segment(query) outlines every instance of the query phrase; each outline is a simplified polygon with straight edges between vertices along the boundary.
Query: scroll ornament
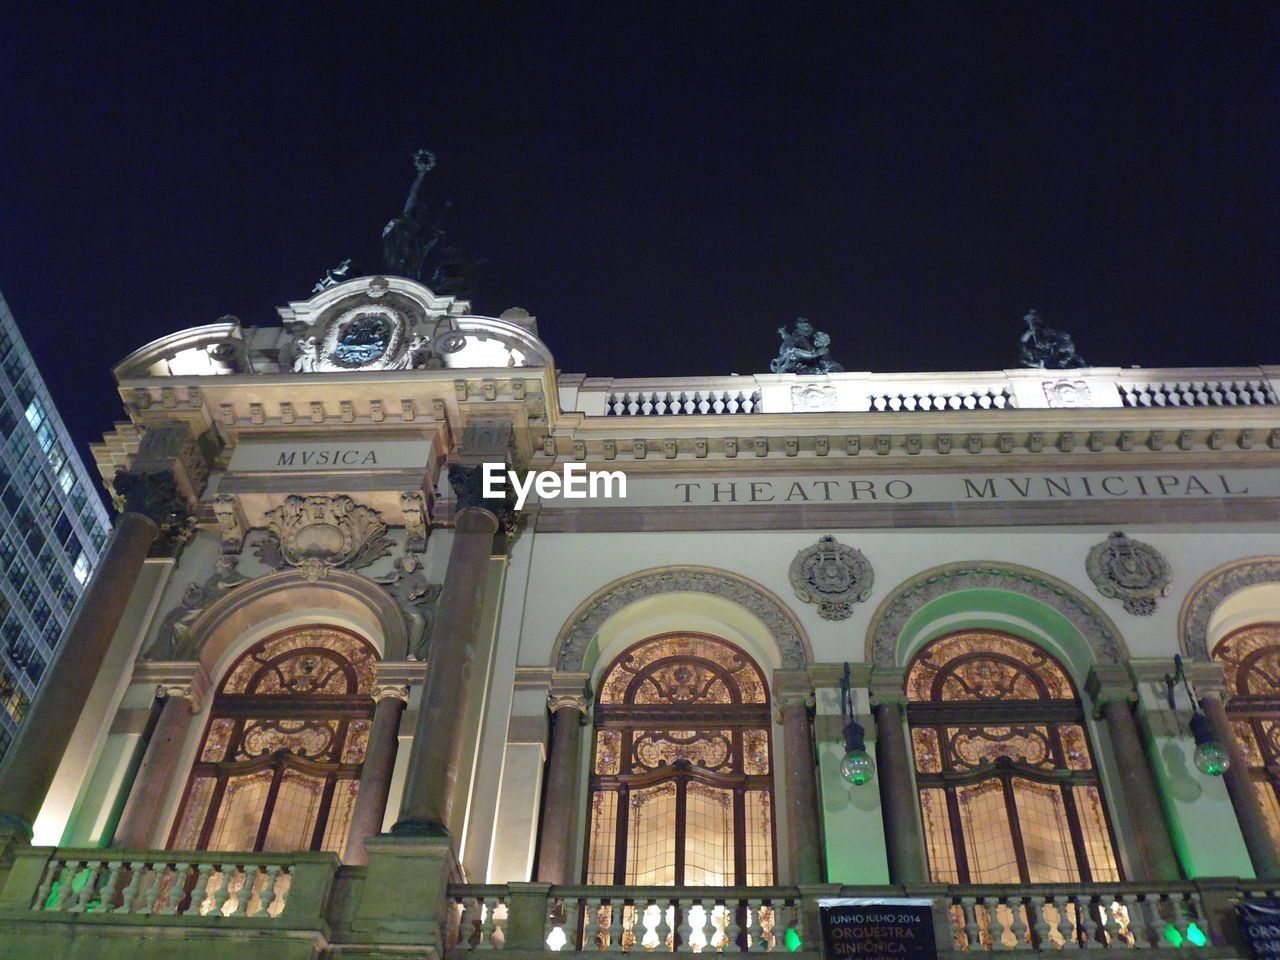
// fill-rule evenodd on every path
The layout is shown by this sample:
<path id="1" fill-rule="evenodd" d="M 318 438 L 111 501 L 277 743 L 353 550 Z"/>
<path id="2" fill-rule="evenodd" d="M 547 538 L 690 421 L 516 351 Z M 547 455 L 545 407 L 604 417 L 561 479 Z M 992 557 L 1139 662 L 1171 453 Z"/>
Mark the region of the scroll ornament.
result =
<path id="1" fill-rule="evenodd" d="M 324 578 L 329 569 L 343 567 L 358 569 L 368 566 L 391 552 L 391 542 L 386 536 L 387 528 L 377 512 L 344 496 L 333 497 L 319 496 L 304 497 L 293 495 L 267 514 L 269 532 L 256 547 L 256 555 L 267 565 L 279 570 L 287 566 L 298 568 L 307 582 L 314 582 Z"/>

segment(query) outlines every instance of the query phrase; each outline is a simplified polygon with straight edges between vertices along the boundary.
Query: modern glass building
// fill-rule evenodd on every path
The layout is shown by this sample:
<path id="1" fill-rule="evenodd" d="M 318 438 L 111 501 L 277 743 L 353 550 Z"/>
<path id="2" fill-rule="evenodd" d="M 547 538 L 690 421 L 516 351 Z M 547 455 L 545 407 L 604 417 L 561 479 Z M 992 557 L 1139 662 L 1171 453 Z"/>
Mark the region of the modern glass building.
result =
<path id="1" fill-rule="evenodd" d="M 74 447 L 4 299 L 0 295 L 0 572 L 0 744 L 0 756 L 5 752 L 56 647 L 67 620 L 99 558 L 110 527 L 109 517 Z"/>

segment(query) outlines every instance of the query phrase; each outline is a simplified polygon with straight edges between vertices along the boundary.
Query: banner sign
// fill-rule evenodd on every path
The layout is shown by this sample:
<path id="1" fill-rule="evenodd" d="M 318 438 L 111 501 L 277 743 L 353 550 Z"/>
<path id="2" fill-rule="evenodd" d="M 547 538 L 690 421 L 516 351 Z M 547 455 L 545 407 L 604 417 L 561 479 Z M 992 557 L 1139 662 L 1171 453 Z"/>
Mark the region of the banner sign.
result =
<path id="1" fill-rule="evenodd" d="M 937 960 L 931 898 L 821 898 L 819 904 L 825 956 L 830 960 L 842 958 L 882 958 L 886 960 Z"/>
<path id="2" fill-rule="evenodd" d="M 1250 947 L 1254 960 L 1280 960 L 1280 900 L 1268 899 L 1264 900 L 1245 900 L 1237 905 L 1240 926 Z"/>
<path id="3" fill-rule="evenodd" d="M 1247 469 L 1163 470 L 1032 473 L 877 474 L 784 475 L 736 477 L 708 475 L 662 478 L 627 472 L 623 464 L 608 464 L 611 473 L 595 472 L 611 478 L 626 492 L 620 497 L 589 496 L 571 503 L 555 503 L 556 507 L 605 507 L 727 506 L 752 507 L 926 503 L 1004 504 L 1069 502 L 1225 500 L 1280 496 L 1280 471 Z"/>
<path id="4" fill-rule="evenodd" d="M 232 472 L 366 471 L 388 469 L 427 469 L 433 447 L 430 441 L 407 440 L 403 441 L 309 442 L 283 444 L 248 442 L 240 443 L 233 452 L 229 467 Z"/>

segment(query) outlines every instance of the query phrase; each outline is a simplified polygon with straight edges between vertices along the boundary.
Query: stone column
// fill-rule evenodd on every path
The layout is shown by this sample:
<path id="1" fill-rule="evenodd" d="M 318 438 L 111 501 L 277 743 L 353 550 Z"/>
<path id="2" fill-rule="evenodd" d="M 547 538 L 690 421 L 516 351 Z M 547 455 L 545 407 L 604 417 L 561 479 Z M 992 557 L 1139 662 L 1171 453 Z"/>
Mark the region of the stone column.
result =
<path id="1" fill-rule="evenodd" d="M 548 700 L 552 726 L 540 826 L 536 875 L 538 881 L 554 884 L 567 884 L 572 882 L 573 825 L 576 820 L 578 803 L 579 755 L 582 731 L 590 701 L 585 689 L 586 675 L 568 674 L 553 678 Z"/>
<path id="2" fill-rule="evenodd" d="M 500 519 L 492 512 L 481 507 L 467 507 L 457 515 L 450 557 L 438 606 L 428 661 L 428 673 L 414 738 L 404 798 L 393 833 L 447 837 L 459 764 L 464 746 L 462 738 L 463 724 L 469 708 L 471 675 L 483 612 L 484 590 L 489 574 L 489 562 Z"/>
<path id="3" fill-rule="evenodd" d="M 164 800 L 176 776 L 185 778 L 185 772 L 181 770 L 181 755 L 190 733 L 194 718 L 202 709 L 204 696 L 210 686 L 208 677 L 202 667 L 197 667 L 197 673 L 190 682 L 162 684 L 157 687 L 157 697 L 164 697 L 164 703 L 144 753 L 111 844 L 112 848 L 153 849 L 164 845 L 164 837 L 157 836 L 162 826 L 160 819 L 165 807 Z"/>
<path id="4" fill-rule="evenodd" d="M 783 729 L 783 758 L 786 780 L 786 807 L 788 830 L 793 858 L 792 881 L 797 884 L 822 883 L 824 879 L 816 771 L 817 761 L 809 713 L 815 701 L 808 676 L 804 671 L 789 671 L 777 670 L 774 675 L 775 703 L 780 707 Z"/>
<path id="5" fill-rule="evenodd" d="M 882 670 L 877 668 L 873 674 L 871 690 L 876 731 L 876 759 L 890 881 L 896 884 L 915 884 L 929 881 L 929 876 L 918 798 L 912 775 L 914 759 L 904 731 L 905 681 L 902 669 Z"/>
<path id="6" fill-rule="evenodd" d="M 1256 876 L 1269 879 L 1280 878 L 1280 856 L 1271 837 L 1266 818 L 1248 773 L 1248 764 L 1228 717 L 1221 692 L 1213 691 L 1201 697 L 1201 706 L 1210 724 L 1215 738 L 1227 748 L 1231 762 L 1223 776 Z"/>
<path id="7" fill-rule="evenodd" d="M 401 718 L 409 696 L 409 688 L 403 685 L 386 684 L 375 687 L 373 694 L 376 705 L 360 777 L 360 785 L 343 856 L 344 864 L 367 865 L 368 855 L 364 840 L 381 833 L 398 746 L 398 736 Z"/>
<path id="8" fill-rule="evenodd" d="M 1086 689 L 1094 703 L 1095 715 L 1100 715 L 1105 721 L 1137 850 L 1138 864 L 1145 876 L 1127 878 L 1131 880 L 1176 880 L 1181 878 L 1181 870 L 1172 843 L 1158 789 L 1139 734 L 1131 705 L 1138 699 L 1128 668 L 1122 665 L 1094 665 L 1087 678 Z"/>
<path id="9" fill-rule="evenodd" d="M 160 531 L 155 522 L 138 512 L 121 513 L 101 561 L 72 618 L 25 719 L 0 766 L 0 829 L 8 826 L 30 835 L 33 826 L 114 636 L 151 545 Z"/>

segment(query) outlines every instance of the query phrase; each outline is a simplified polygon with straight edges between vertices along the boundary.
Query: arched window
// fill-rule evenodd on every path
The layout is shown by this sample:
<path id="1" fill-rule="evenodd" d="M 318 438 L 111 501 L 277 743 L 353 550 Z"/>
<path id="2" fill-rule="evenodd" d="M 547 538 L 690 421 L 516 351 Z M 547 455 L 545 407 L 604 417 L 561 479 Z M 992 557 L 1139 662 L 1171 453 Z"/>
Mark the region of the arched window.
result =
<path id="1" fill-rule="evenodd" d="M 1266 817 L 1273 840 L 1280 847 L 1280 623 L 1253 624 L 1235 631 L 1218 642 L 1213 657 L 1223 662 L 1225 684 L 1228 695 L 1227 710 L 1248 765 L 1248 772 Z"/>
<path id="2" fill-rule="evenodd" d="M 590 786 L 591 809 L 586 871 L 587 883 L 655 885 L 768 885 L 776 882 L 769 701 L 764 675 L 750 657 L 726 641 L 703 635 L 671 634 L 646 640 L 628 649 L 609 667 L 600 685 L 595 715 L 596 734 Z"/>
<path id="3" fill-rule="evenodd" d="M 376 676 L 377 653 L 365 639 L 333 626 L 310 626 L 284 631 L 258 642 L 234 663 L 216 691 L 208 724 L 169 843 L 170 848 L 251 851 L 327 850 L 342 853 L 354 808 L 373 709 L 371 693 Z"/>
<path id="4" fill-rule="evenodd" d="M 1069 676 L 1056 660 L 1032 643 L 994 631 L 965 631 L 934 640 L 914 658 L 907 675 L 908 714 L 931 874 L 934 882 L 985 883 L 1112 881 L 1121 879 L 1115 847 L 1079 699 Z"/>

